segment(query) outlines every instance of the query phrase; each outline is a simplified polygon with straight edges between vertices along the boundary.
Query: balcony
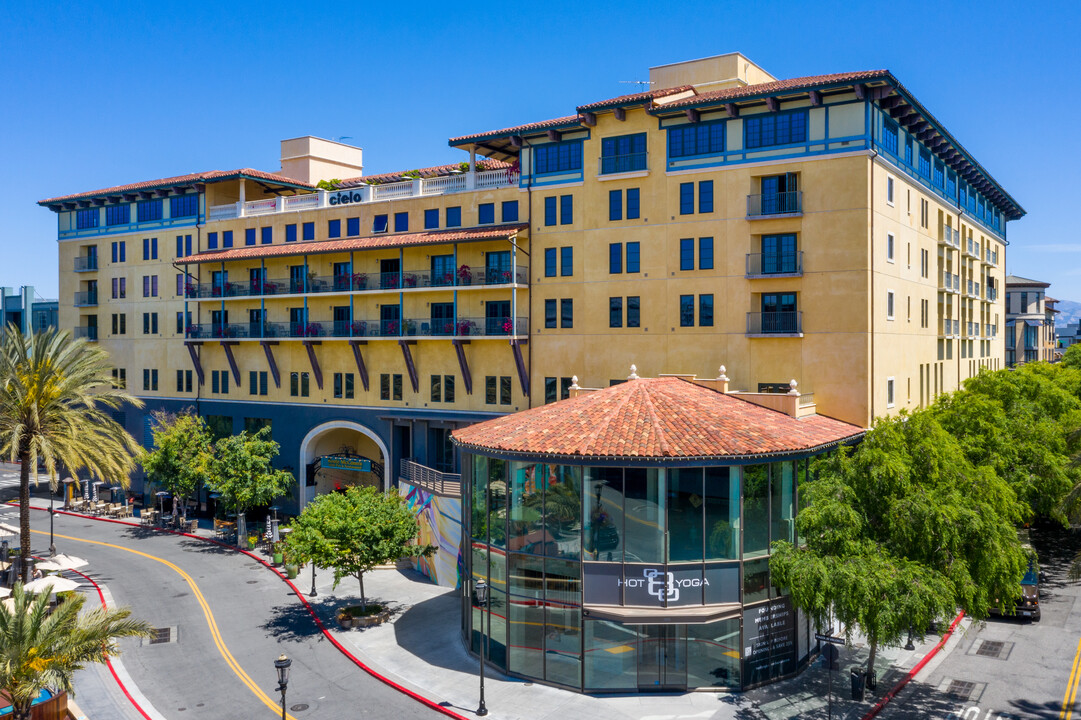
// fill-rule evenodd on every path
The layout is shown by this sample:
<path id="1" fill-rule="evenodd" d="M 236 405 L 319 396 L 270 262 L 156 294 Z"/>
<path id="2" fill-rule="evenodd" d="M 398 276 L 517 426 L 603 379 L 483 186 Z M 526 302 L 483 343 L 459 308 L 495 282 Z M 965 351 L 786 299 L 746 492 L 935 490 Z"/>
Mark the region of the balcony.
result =
<path id="1" fill-rule="evenodd" d="M 374 338 L 509 337 L 515 335 L 528 336 L 528 319 L 521 317 L 514 322 L 509 318 L 460 318 L 456 321 L 425 318 L 411 318 L 404 320 L 364 320 L 317 322 L 214 323 L 192 324 L 186 328 L 185 336 L 190 339 L 206 339 L 211 340 L 238 339 Z"/>
<path id="2" fill-rule="evenodd" d="M 92 272 L 98 270 L 97 256 L 81 256 L 74 258 L 74 272 Z"/>
<path id="3" fill-rule="evenodd" d="M 792 191 L 769 194 L 755 194 L 747 196 L 747 219 L 756 219 L 765 217 L 790 216 L 802 216 L 802 191 Z"/>
<path id="4" fill-rule="evenodd" d="M 599 158 L 599 175 L 603 175 L 647 171 L 648 169 L 648 153 L 642 152 L 623 155 L 617 155 L 603 156 Z"/>
<path id="5" fill-rule="evenodd" d="M 750 253 L 746 255 L 746 278 L 783 277 L 798 277 L 803 275 L 802 262 L 803 251 L 772 253 Z"/>
<path id="6" fill-rule="evenodd" d="M 440 496 L 461 497 L 461 474 L 442 472 L 420 464 L 411 459 L 403 458 L 400 462 L 400 479 L 406 482 Z"/>
<path id="7" fill-rule="evenodd" d="M 747 329 L 746 334 L 751 337 L 787 336 L 802 337 L 802 311 L 791 311 L 787 312 L 747 312 Z"/>
<path id="8" fill-rule="evenodd" d="M 98 294 L 97 290 L 88 290 L 74 293 L 74 307 L 90 307 L 98 305 Z"/>
<path id="9" fill-rule="evenodd" d="M 979 245 L 970 238 L 964 245 L 964 252 L 968 257 L 979 258 Z"/>
<path id="10" fill-rule="evenodd" d="M 388 200 L 438 195 L 517 186 L 519 177 L 516 171 L 502 169 L 488 171 L 457 174 L 378 185 L 364 185 L 348 190 L 325 191 L 295 196 L 211 206 L 208 210 L 208 218 L 211 222 L 236 218 L 260 216 L 331 207 L 339 204 L 344 193 L 348 195 L 348 204 L 364 204 Z"/>
<path id="11" fill-rule="evenodd" d="M 960 246 L 959 232 L 954 230 L 952 227 L 943 225 L 940 235 L 939 243 L 957 248 Z"/>
<path id="12" fill-rule="evenodd" d="M 73 329 L 73 335 L 74 339 L 85 339 L 92 342 L 96 342 L 98 339 L 98 328 L 95 326 L 78 326 Z"/>

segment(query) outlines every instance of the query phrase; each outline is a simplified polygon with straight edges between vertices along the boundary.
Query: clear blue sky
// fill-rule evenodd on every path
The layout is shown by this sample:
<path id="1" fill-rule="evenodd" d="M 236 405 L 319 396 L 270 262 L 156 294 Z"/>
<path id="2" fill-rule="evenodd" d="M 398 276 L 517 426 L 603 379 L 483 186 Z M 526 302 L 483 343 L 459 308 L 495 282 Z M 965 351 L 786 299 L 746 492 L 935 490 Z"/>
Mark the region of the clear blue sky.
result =
<path id="1" fill-rule="evenodd" d="M 0 286 L 35 285 L 41 295 L 56 297 L 58 284 L 55 214 L 34 204 L 41 198 L 197 171 L 246 167 L 277 171 L 280 139 L 310 134 L 328 138 L 347 136 L 363 148 L 366 174 L 465 160 L 466 155 L 445 145 L 448 137 L 571 114 L 576 105 L 634 91 L 619 81 L 645 79 L 651 66 L 739 50 L 779 78 L 885 67 L 893 72 L 1028 211 L 1028 217 L 1009 225 L 1008 272 L 1050 281 L 1055 297 L 1081 301 L 1081 237 L 1069 213 L 1081 206 L 1081 191 L 1071 183 L 1081 175 L 1081 95 L 1077 91 L 1081 70 L 1081 11 L 1077 3 L 939 2 L 881 4 L 786 2 L 638 3 L 481 3 L 371 2 L 70 3 L 7 2 L 0 5 L 0 138 L 3 149 L 0 170 Z"/>

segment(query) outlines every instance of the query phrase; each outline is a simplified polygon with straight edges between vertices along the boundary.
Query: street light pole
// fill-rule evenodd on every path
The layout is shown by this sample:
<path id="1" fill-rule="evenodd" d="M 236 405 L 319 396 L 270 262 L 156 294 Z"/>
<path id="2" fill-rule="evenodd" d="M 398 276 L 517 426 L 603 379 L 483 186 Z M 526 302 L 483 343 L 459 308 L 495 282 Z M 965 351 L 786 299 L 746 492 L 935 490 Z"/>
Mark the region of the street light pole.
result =
<path id="1" fill-rule="evenodd" d="M 49 549 L 50 553 L 50 557 L 55 557 L 56 551 L 54 540 L 54 515 L 55 513 L 53 504 L 54 502 L 54 491 L 50 485 L 50 504 L 49 508 L 50 526 L 50 544 Z"/>
<path id="2" fill-rule="evenodd" d="M 483 609 L 486 607 L 488 598 L 488 584 L 482 579 L 475 582 L 475 591 L 477 603 L 482 610 L 481 623 L 479 676 L 480 682 L 480 700 L 476 715 L 481 716 L 487 715 L 488 711 L 485 704 L 484 681 L 485 645 L 486 640 L 484 624 Z"/>
<path id="3" fill-rule="evenodd" d="M 316 583 L 316 568 L 313 560 L 312 565 L 312 584 L 310 593 L 309 597 L 317 597 Z"/>
<path id="4" fill-rule="evenodd" d="M 281 700 L 282 720 L 286 720 L 286 706 L 285 702 L 287 685 L 289 678 L 289 671 L 292 661 L 283 652 L 274 663 L 278 678 L 279 685 L 278 688 L 281 694 Z"/>

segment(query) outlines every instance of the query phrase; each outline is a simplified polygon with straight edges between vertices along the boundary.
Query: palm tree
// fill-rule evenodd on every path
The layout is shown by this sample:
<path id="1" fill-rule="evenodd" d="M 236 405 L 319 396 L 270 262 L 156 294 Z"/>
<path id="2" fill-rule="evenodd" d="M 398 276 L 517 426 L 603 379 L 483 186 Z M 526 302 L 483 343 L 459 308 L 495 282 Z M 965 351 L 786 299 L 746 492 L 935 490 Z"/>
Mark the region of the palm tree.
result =
<path id="1" fill-rule="evenodd" d="M 99 608 L 80 614 L 86 596 L 74 594 L 50 612 L 50 593 L 42 592 L 36 596 L 24 591 L 21 583 L 15 583 L 11 604 L 0 604 L 0 686 L 10 698 L 15 720 L 29 720 L 31 704 L 44 688 L 49 688 L 74 694 L 72 679 L 74 673 L 89 663 L 103 663 L 107 657 L 119 655 L 119 649 L 110 638 L 148 636 L 151 629 L 148 623 L 130 618 L 130 608 Z"/>
<path id="2" fill-rule="evenodd" d="M 140 449 L 137 442 L 105 412 L 128 404 L 141 408 L 142 403 L 121 388 L 114 387 L 110 358 L 106 351 L 81 339 L 73 341 L 68 332 L 52 329 L 25 336 L 13 325 L 9 325 L 0 342 L 0 454 L 20 463 L 20 496 L 21 570 L 24 583 L 29 579 L 30 534 L 29 527 L 29 486 L 32 473 L 36 485 L 38 463 L 43 463 L 53 491 L 57 488 L 58 466 L 74 474 L 85 469 L 92 477 L 117 482 L 126 487 Z"/>

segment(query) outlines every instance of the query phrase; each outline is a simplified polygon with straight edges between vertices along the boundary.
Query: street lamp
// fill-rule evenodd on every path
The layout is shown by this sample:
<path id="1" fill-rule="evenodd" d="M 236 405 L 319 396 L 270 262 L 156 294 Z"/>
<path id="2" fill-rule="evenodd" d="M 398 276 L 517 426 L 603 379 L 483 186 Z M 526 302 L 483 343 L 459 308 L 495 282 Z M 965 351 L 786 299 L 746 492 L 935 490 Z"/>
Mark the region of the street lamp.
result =
<path id="1" fill-rule="evenodd" d="M 281 695 L 282 720 L 286 720 L 286 709 L 285 700 L 290 668 L 292 661 L 283 652 L 274 663 L 278 678 L 279 685 L 278 689 Z"/>
<path id="2" fill-rule="evenodd" d="M 308 597 L 317 597 L 316 582 L 316 568 L 313 560 L 312 563 L 312 584 L 310 593 Z"/>
<path id="3" fill-rule="evenodd" d="M 480 670 L 479 674 L 480 682 L 480 700 L 476 715 L 481 716 L 485 716 L 488 712 L 485 704 L 484 687 L 484 675 L 485 647 L 486 637 L 484 632 L 483 613 L 482 609 L 481 622 L 480 649 Z M 477 605 L 481 608 L 485 608 L 488 600 L 488 584 L 482 579 L 476 581 L 475 586 L 475 592 Z"/>

